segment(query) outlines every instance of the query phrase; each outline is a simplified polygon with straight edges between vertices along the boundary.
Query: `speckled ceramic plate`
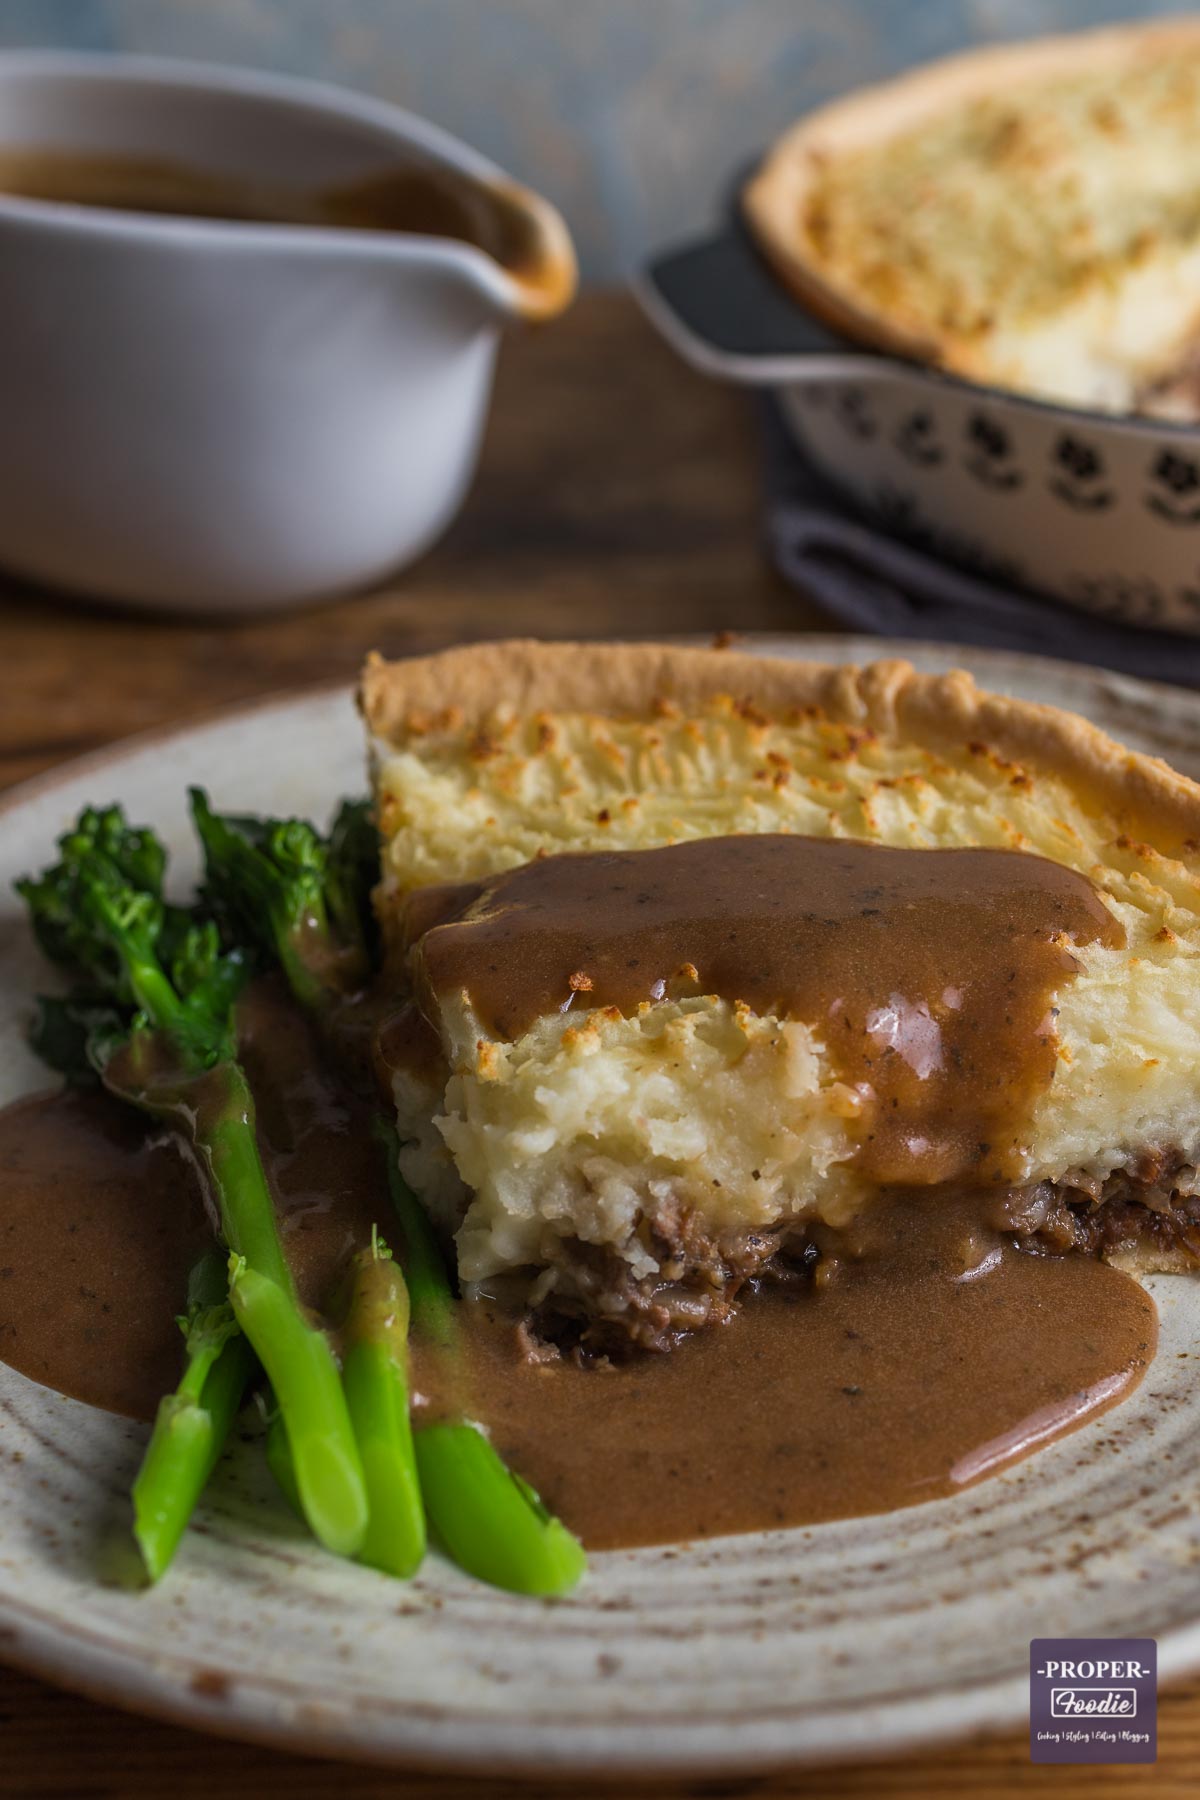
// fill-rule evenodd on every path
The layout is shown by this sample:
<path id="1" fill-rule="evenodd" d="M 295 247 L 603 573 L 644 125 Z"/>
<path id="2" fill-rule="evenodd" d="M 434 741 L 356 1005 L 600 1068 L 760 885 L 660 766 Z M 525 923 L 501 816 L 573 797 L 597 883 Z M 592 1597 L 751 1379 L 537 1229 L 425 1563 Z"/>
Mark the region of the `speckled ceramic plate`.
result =
<path id="1" fill-rule="evenodd" d="M 297 1748 L 386 1762 L 410 1760 L 477 1771 L 712 1773 L 880 1753 L 1024 1719 L 1031 1636 L 1156 1635 L 1164 1678 L 1200 1664 L 1200 1394 L 1189 1349 L 1200 1339 L 1200 1285 L 1163 1276 L 1151 1283 L 1162 1314 L 1161 1354 L 1131 1402 L 1027 1463 L 961 1496 L 885 1517 L 644 1552 L 598 1555 L 576 1596 L 543 1603 L 494 1594 L 431 1556 L 416 1581 L 404 1586 L 315 1551 L 276 1499 L 255 1458 L 235 1450 L 222 1465 L 169 1578 L 153 1593 L 129 1586 L 124 1497 L 143 1442 L 143 1429 L 67 1400 L 0 1366 L 0 1657 L 126 1707 Z M 281 700 L 204 727 L 92 757 L 16 793 L 0 815 L 0 896 L 18 873 L 41 863 L 82 802 L 115 798 L 162 830 L 188 876 L 184 786 L 202 780 L 223 805 L 325 814 L 338 795 L 362 788 L 361 736 L 348 694 Z M 898 647 L 924 668 L 968 665 L 992 688 L 1072 707 L 1129 742 L 1200 776 L 1200 696 L 1017 656 Z M 45 1084 L 22 1041 L 22 1015 L 40 970 L 12 898 L 0 898 L 0 1098 Z M 864 640 L 814 638 L 760 646 L 780 653 L 862 661 L 893 648 Z"/>

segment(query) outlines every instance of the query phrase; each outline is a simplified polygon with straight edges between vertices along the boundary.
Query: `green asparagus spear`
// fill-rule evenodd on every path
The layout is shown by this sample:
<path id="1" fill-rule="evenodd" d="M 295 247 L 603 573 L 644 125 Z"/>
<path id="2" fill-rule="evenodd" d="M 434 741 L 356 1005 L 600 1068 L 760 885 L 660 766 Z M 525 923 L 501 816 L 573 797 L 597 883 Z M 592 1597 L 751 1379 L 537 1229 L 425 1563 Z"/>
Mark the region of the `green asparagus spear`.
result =
<path id="1" fill-rule="evenodd" d="M 160 1402 L 152 1434 L 133 1487 L 134 1533 L 148 1578 L 156 1582 L 169 1566 L 193 1510 L 220 1455 L 256 1360 L 238 1326 L 227 1298 L 227 1285 L 222 1260 L 216 1251 L 208 1251 L 196 1265 L 189 1281 L 187 1314 L 178 1321 L 185 1336 L 186 1368 L 177 1388 Z"/>
<path id="2" fill-rule="evenodd" d="M 119 807 L 87 810 L 60 842 L 60 860 L 39 877 L 18 882 L 43 949 L 82 979 L 89 1002 L 104 1000 L 88 1028 L 87 1049 L 94 1068 L 110 1091 L 152 1115 L 166 1120 L 190 1142 L 208 1176 L 224 1239 L 236 1261 L 229 1295 L 233 1312 L 281 1398 L 306 1517 L 319 1540 L 340 1553 L 354 1554 L 366 1533 L 367 1514 L 365 1483 L 331 1344 L 300 1308 L 278 1237 L 273 1207 L 257 1147 L 253 1098 L 236 1057 L 233 1007 L 250 965 L 244 946 L 222 950 L 216 922 L 165 904 L 161 887 L 166 854 L 150 832 L 130 829 Z"/>

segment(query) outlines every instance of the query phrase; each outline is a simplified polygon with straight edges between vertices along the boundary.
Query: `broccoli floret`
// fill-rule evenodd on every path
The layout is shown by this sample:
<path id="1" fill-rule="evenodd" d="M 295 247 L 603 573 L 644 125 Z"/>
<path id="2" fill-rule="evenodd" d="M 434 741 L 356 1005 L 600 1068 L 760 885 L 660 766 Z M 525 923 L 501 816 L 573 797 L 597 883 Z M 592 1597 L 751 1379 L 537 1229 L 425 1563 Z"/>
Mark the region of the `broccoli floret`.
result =
<path id="1" fill-rule="evenodd" d="M 367 853 L 368 833 L 374 834 L 365 807 L 343 807 L 329 840 L 323 839 L 312 825 L 297 819 L 274 820 L 214 813 L 203 790 L 190 791 L 192 814 L 205 857 L 204 899 L 222 923 L 227 939 L 251 943 L 270 964 L 278 961 L 301 1003 L 312 1009 L 334 994 L 351 992 L 365 981 L 370 964 L 362 880 L 377 852 Z"/>
<path id="2" fill-rule="evenodd" d="M 38 876 L 17 882 L 42 950 L 81 979 L 83 997 L 43 1013 L 44 1022 L 59 1027 L 59 1044 L 50 1036 L 48 1048 L 74 1052 L 61 1033 L 69 1023 L 81 1028 L 92 1012 L 87 1038 L 90 1054 L 108 1059 L 121 1042 L 120 1022 L 130 1037 L 152 1030 L 168 1034 L 177 1060 L 198 1071 L 234 1055 L 233 1006 L 250 966 L 244 949 L 222 950 L 216 921 L 199 919 L 164 902 L 162 885 L 167 855 L 151 832 L 128 826 L 120 807 L 86 810 L 59 842 L 60 859 Z"/>

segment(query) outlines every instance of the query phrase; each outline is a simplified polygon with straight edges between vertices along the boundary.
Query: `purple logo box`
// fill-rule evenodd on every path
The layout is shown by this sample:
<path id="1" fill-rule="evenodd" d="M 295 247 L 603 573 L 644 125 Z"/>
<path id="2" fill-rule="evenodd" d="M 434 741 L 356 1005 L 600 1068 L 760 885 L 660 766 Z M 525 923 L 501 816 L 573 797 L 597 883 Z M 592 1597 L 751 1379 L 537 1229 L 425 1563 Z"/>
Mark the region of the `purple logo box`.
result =
<path id="1" fill-rule="evenodd" d="M 1030 1645 L 1030 1756 L 1034 1763 L 1154 1763 L 1157 1755 L 1157 1647 L 1154 1639 L 1113 1638 L 1077 1639 L 1034 1639 Z"/>

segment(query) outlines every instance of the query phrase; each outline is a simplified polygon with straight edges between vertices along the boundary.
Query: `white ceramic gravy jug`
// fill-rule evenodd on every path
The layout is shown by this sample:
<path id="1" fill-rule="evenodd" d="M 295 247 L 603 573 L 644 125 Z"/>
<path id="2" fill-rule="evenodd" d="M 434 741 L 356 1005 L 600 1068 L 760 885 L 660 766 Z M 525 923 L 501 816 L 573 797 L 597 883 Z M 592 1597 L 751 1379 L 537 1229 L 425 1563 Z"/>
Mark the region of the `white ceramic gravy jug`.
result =
<path id="1" fill-rule="evenodd" d="M 375 581 L 421 554 L 455 514 L 475 467 L 500 329 L 509 319 L 550 317 L 570 302 L 576 279 L 570 236 L 555 210 L 446 133 L 389 105 L 317 83 L 157 60 L 16 52 L 0 55 L 0 565 L 37 581 L 146 608 L 237 612 L 300 603 Z M 133 209 L 95 202 L 115 174 L 145 190 Z M 186 175 L 194 187 L 181 210 L 164 210 L 161 192 Z"/>

